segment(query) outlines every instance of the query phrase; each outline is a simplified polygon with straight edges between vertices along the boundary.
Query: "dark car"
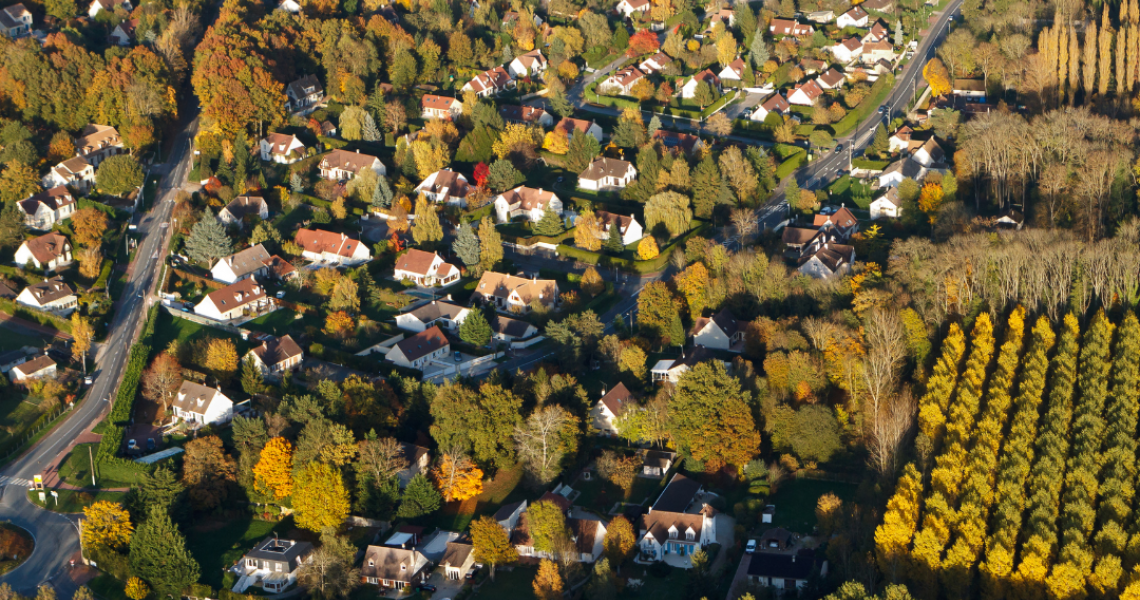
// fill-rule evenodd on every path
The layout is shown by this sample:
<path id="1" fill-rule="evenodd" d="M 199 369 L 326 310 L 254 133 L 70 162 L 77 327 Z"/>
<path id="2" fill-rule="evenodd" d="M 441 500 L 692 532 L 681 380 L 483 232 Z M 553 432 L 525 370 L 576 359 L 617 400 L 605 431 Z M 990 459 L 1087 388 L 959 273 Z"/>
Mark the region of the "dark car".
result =
<path id="1" fill-rule="evenodd" d="M 152 451 L 156 448 L 156 444 L 154 438 L 147 438 L 146 445 L 147 452 L 148 451 Z"/>
<path id="2" fill-rule="evenodd" d="M 438 591 L 435 585 L 424 583 L 422 583 L 418 585 L 417 584 L 416 589 L 420 591 L 433 592 Z"/>

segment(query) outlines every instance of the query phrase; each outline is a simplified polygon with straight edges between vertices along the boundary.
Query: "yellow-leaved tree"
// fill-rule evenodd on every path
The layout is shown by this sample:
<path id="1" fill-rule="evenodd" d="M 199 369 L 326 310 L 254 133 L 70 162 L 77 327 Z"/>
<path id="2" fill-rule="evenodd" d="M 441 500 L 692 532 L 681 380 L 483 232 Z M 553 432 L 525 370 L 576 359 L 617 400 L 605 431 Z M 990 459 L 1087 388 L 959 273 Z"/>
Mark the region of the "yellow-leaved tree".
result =
<path id="1" fill-rule="evenodd" d="M 947 69 L 943 63 L 939 58 L 933 58 L 923 67 L 923 77 L 927 81 L 931 88 L 931 92 L 936 96 L 944 96 L 952 92 L 953 88 L 950 79 L 950 75 Z"/>
<path id="2" fill-rule="evenodd" d="M 651 236 L 647 236 L 642 238 L 638 245 L 638 256 L 640 260 L 650 260 L 656 258 L 659 254 L 659 249 L 655 239 Z"/>
<path id="3" fill-rule="evenodd" d="M 293 487 L 292 468 L 293 470 L 292 455 L 293 449 L 291 443 L 283 437 L 274 437 L 267 442 L 260 454 L 259 462 L 254 466 L 255 485 L 257 490 L 278 499 L 286 498 L 292 494 Z"/>
<path id="4" fill-rule="evenodd" d="M 106 548 L 117 551 L 125 547 L 129 544 L 133 529 L 128 512 L 118 503 L 107 501 L 98 501 L 84 509 L 84 519 L 82 523 L 82 541 L 85 548 L 88 552 L 96 548 Z"/>
<path id="5" fill-rule="evenodd" d="M 203 366 L 208 370 L 213 371 L 220 379 L 227 379 L 235 373 L 238 367 L 238 357 L 236 347 L 232 339 L 214 338 L 209 343 L 207 347 L 205 364 Z"/>
<path id="6" fill-rule="evenodd" d="M 297 526 L 318 533 L 327 527 L 338 527 L 349 514 L 349 500 L 340 471 L 330 465 L 320 462 L 313 462 L 302 468 L 297 474 L 294 480 L 292 505 L 295 512 L 295 519 Z"/>
<path id="7" fill-rule="evenodd" d="M 466 456 L 452 456 L 448 454 L 444 454 L 438 467 L 434 469 L 432 474 L 444 500 L 448 502 L 461 501 L 478 496 L 483 490 L 482 480 L 483 472 Z"/>
<path id="8" fill-rule="evenodd" d="M 127 582 L 125 589 L 125 594 L 132 600 L 144 600 L 150 592 L 149 588 L 143 580 L 137 577 L 131 577 Z"/>

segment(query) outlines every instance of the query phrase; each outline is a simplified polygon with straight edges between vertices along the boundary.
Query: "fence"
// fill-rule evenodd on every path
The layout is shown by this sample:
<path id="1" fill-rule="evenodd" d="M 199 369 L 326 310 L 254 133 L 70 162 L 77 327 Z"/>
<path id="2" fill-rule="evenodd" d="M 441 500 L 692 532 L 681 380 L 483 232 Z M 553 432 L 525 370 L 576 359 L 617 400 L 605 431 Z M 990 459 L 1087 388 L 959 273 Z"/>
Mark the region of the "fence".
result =
<path id="1" fill-rule="evenodd" d="M 244 329 L 227 324 L 192 313 L 179 310 L 171 306 L 163 304 L 163 308 L 171 315 L 175 317 L 185 319 L 200 324 L 215 328 L 245 337 L 249 335 L 249 330 Z"/>

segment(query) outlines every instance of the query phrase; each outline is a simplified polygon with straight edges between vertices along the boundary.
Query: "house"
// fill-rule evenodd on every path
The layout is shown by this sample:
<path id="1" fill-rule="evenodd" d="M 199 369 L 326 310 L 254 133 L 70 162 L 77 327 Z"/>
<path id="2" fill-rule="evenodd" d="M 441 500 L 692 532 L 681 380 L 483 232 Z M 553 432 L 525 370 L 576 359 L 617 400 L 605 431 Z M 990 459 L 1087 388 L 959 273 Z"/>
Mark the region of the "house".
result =
<path id="1" fill-rule="evenodd" d="M 448 285 L 458 280 L 460 275 L 459 269 L 445 261 L 435 252 L 428 252 L 413 248 L 408 250 L 402 255 L 397 258 L 394 270 L 394 277 L 398 280 L 410 280 L 421 286 Z"/>
<path id="2" fill-rule="evenodd" d="M 14 300 L 18 295 L 11 281 L 0 279 L 0 298 Z M 0 365 L 4 364 L 1 361 Z"/>
<path id="3" fill-rule="evenodd" d="M 702 82 L 708 84 L 711 90 L 715 93 L 719 94 L 721 90 L 721 83 L 719 77 L 709 69 L 705 69 L 691 77 L 681 88 L 681 94 L 683 98 L 690 99 L 695 98 L 697 86 Z"/>
<path id="4" fill-rule="evenodd" d="M 511 76 L 516 79 L 531 77 L 541 79 L 547 67 L 548 62 L 539 49 L 536 49 L 516 57 L 508 64 L 508 71 Z"/>
<path id="5" fill-rule="evenodd" d="M 261 161 L 269 161 L 281 164 L 292 164 L 304 158 L 306 147 L 296 136 L 282 133 L 270 133 L 259 142 Z"/>
<path id="6" fill-rule="evenodd" d="M 902 208 L 898 195 L 898 187 L 890 187 L 885 194 L 874 200 L 869 207 L 871 219 L 876 220 L 883 218 L 897 219 L 901 216 Z"/>
<path id="7" fill-rule="evenodd" d="M 774 36 L 785 36 L 804 37 L 813 35 L 815 31 L 813 27 L 809 24 L 802 24 L 790 19 L 773 18 L 770 23 L 769 28 L 770 33 Z"/>
<path id="8" fill-rule="evenodd" d="M 356 266 L 371 260 L 371 255 L 367 245 L 342 233 L 336 233 L 324 230 L 312 230 L 301 227 L 296 234 L 294 240 L 303 250 L 302 257 L 311 261 L 348 266 Z"/>
<path id="9" fill-rule="evenodd" d="M 601 226 L 598 237 L 602 239 L 608 239 L 610 234 L 610 229 L 614 224 L 618 225 L 623 245 L 627 246 L 640 240 L 643 236 L 643 227 L 638 223 L 633 215 L 621 215 L 599 210 L 595 213 L 600 222 Z"/>
<path id="10" fill-rule="evenodd" d="M 275 378 L 286 371 L 292 371 L 300 367 L 303 361 L 304 353 L 301 347 L 288 334 L 282 337 L 264 340 L 261 345 L 254 348 L 245 356 L 243 360 L 252 360 L 256 367 L 261 371 L 262 375 Z"/>
<path id="11" fill-rule="evenodd" d="M 615 11 L 621 13 L 624 17 L 629 18 L 635 13 L 647 13 L 651 8 L 651 4 L 650 0 L 622 0 L 616 6 Z"/>
<path id="12" fill-rule="evenodd" d="M 330 121 L 326 120 L 319 124 L 321 135 L 327 137 L 336 137 L 337 133 L 337 128 Z"/>
<path id="13" fill-rule="evenodd" d="M 268 264 L 267 262 L 268 272 L 268 276 L 282 282 L 288 281 L 297 275 L 296 268 L 290 263 L 280 256 L 275 255 L 270 257 Z"/>
<path id="14" fill-rule="evenodd" d="M 726 80 L 735 82 L 738 84 L 744 79 L 745 63 L 743 59 L 738 56 L 735 60 L 726 66 L 720 73 L 718 77 L 722 80 Z"/>
<path id="15" fill-rule="evenodd" d="M 952 93 L 956 96 L 968 99 L 970 101 L 984 103 L 986 100 L 986 92 L 984 80 L 980 79 L 954 79 L 952 89 Z"/>
<path id="16" fill-rule="evenodd" d="M 841 29 L 848 27 L 861 28 L 867 28 L 869 21 L 869 15 L 864 9 L 859 6 L 855 6 L 836 18 L 836 26 Z"/>
<path id="17" fill-rule="evenodd" d="M 443 300 L 434 300 L 411 311 L 396 316 L 396 325 L 398 329 L 419 333 L 432 326 L 439 326 L 453 333 L 457 332 L 459 327 L 470 313 L 471 309 Z"/>
<path id="18" fill-rule="evenodd" d="M 491 304 L 498 310 L 525 313 L 529 311 L 531 302 L 537 302 L 549 308 L 555 307 L 559 301 L 559 290 L 556 280 L 529 279 L 488 271 L 481 276 L 471 299 Z"/>
<path id="19" fill-rule="evenodd" d="M 78 299 L 72 288 L 58 277 L 54 277 L 25 287 L 15 299 L 17 303 L 40 310 L 53 313 L 65 317 L 70 315 L 77 307 Z"/>
<path id="20" fill-rule="evenodd" d="M 790 106 L 787 100 L 781 94 L 777 92 L 758 106 L 750 116 L 750 120 L 762 122 L 766 120 L 769 114 L 775 113 L 781 117 L 790 114 Z"/>
<path id="21" fill-rule="evenodd" d="M 450 351 L 450 342 L 438 327 L 433 326 L 421 332 L 397 342 L 386 354 L 386 359 L 402 367 L 420 369 L 437 359 L 446 358 Z"/>
<path id="22" fill-rule="evenodd" d="M 377 157 L 356 151 L 354 152 L 341 149 L 335 149 L 327 154 L 322 160 L 319 166 L 321 177 L 328 180 L 344 182 L 353 179 L 366 168 L 372 169 L 377 175 L 386 175 L 386 168 Z"/>
<path id="23" fill-rule="evenodd" d="M 817 86 L 824 90 L 833 90 L 841 88 L 846 79 L 845 75 L 841 72 L 834 68 L 830 68 L 815 79 Z"/>
<path id="24" fill-rule="evenodd" d="M 867 34 L 862 39 L 863 43 L 886 41 L 889 31 L 888 27 L 882 19 L 878 19 L 871 27 Z"/>
<path id="25" fill-rule="evenodd" d="M 534 540 L 531 534 L 529 524 L 529 512 L 524 511 L 519 517 L 517 522 L 513 529 L 509 532 L 509 540 L 511 545 L 513 545 L 520 556 L 529 559 L 553 559 L 555 556 L 553 552 L 537 550 L 534 547 Z"/>
<path id="26" fill-rule="evenodd" d="M 0 10 L 0 27 L 3 31 L 4 35 L 11 39 L 17 39 L 25 36 L 30 33 L 33 20 L 33 16 L 22 3 L 17 3 Z M 648 0 L 647 0 L 646 5 L 648 10 Z"/>
<path id="27" fill-rule="evenodd" d="M 231 284 L 254 276 L 265 277 L 270 274 L 270 264 L 272 259 L 262 244 L 258 244 L 221 259 L 211 268 L 211 275 L 213 279 L 227 284 Z"/>
<path id="28" fill-rule="evenodd" d="M 652 139 L 660 141 L 666 149 L 680 149 L 688 154 L 692 154 L 699 149 L 704 147 L 704 143 L 698 136 L 693 134 L 681 133 L 660 129 L 653 133 Z"/>
<path id="29" fill-rule="evenodd" d="M 672 360 L 664 359 L 657 362 L 650 370 L 652 381 L 657 382 L 667 381 L 676 384 L 686 372 L 699 363 L 715 359 L 711 351 L 702 347 L 695 347 L 692 351 L 684 352 L 682 358 Z M 721 362 L 728 368 L 731 364 L 723 361 Z"/>
<path id="30" fill-rule="evenodd" d="M 325 98 L 323 87 L 314 75 L 310 74 L 288 84 L 285 91 L 287 97 L 285 105 L 286 111 L 296 114 L 306 115 L 316 110 Z"/>
<path id="31" fill-rule="evenodd" d="M 797 271 L 817 279 L 829 279 L 846 274 L 850 270 L 855 258 L 855 251 L 853 246 L 836 243 L 825 242 L 817 249 L 802 255 L 797 264 Z"/>
<path id="32" fill-rule="evenodd" d="M 919 181 L 925 177 L 927 170 L 923 165 L 909 158 L 905 158 L 894 162 L 887 166 L 879 175 L 879 187 L 884 188 L 899 185 L 903 179 L 909 178 Z"/>
<path id="33" fill-rule="evenodd" d="M 499 66 L 481 73 L 464 85 L 461 89 L 462 92 L 472 91 L 480 98 L 496 95 L 505 90 L 515 87 L 515 83 L 508 71 L 501 66 Z"/>
<path id="34" fill-rule="evenodd" d="M 851 238 L 849 237 L 860 229 L 858 220 L 848 208 L 847 210 L 844 204 L 839 209 L 829 213 L 821 213 L 814 215 L 813 222 L 813 227 L 820 229 L 828 229 L 833 230 L 839 240 L 846 241 Z"/>
<path id="35" fill-rule="evenodd" d="M 241 576 L 238 582 L 233 586 L 232 591 L 241 594 L 251 585 L 258 585 L 268 593 L 277 593 L 295 584 L 297 572 L 305 563 L 311 561 L 314 548 L 310 542 L 281 539 L 274 535 L 261 541 L 242 557 L 235 569 Z"/>
<path id="36" fill-rule="evenodd" d="M 651 450 L 643 450 L 638 453 L 642 459 L 642 467 L 638 476 L 662 479 L 666 475 L 673 465 L 678 455 L 674 452 Z"/>
<path id="37" fill-rule="evenodd" d="M 504 12 L 501 22 L 501 27 L 514 27 L 514 25 L 521 16 L 519 12 L 512 10 Z M 531 22 L 533 23 L 534 27 L 541 30 L 544 22 L 537 14 L 532 14 Z"/>
<path id="38" fill-rule="evenodd" d="M 218 212 L 218 219 L 225 226 L 235 225 L 242 226 L 247 217 L 256 217 L 264 221 L 268 218 L 269 213 L 266 201 L 260 196 L 241 195 L 236 197 Z"/>
<path id="39" fill-rule="evenodd" d="M 36 194 L 19 202 L 18 205 L 24 215 L 25 225 L 30 229 L 45 231 L 50 230 L 58 222 L 70 217 L 76 211 L 76 201 L 66 187 L 58 186 Z"/>
<path id="40" fill-rule="evenodd" d="M 828 67 L 829 63 L 824 61 L 805 57 L 800 60 L 798 66 L 806 76 L 816 75 Z"/>
<path id="41" fill-rule="evenodd" d="M 474 566 L 473 544 L 464 542 L 454 541 L 447 543 L 445 552 L 439 563 L 444 569 L 446 579 L 454 581 L 462 579 Z"/>
<path id="42" fill-rule="evenodd" d="M 95 0 L 89 5 L 88 15 L 91 19 L 95 19 L 96 15 L 105 10 L 110 13 L 114 12 L 116 8 L 121 8 L 128 13 L 133 10 L 133 6 L 129 0 Z"/>
<path id="43" fill-rule="evenodd" d="M 909 126 L 903 125 L 889 139 L 889 151 L 893 153 L 903 151 L 908 151 L 910 148 L 910 144 L 913 131 Z"/>
<path id="44" fill-rule="evenodd" d="M 298 0 L 281 0 L 277 6 L 277 10 L 282 10 L 294 14 L 299 14 L 301 10 L 301 6 Z"/>
<path id="45" fill-rule="evenodd" d="M 57 363 L 45 354 L 13 367 L 9 371 L 11 380 L 15 383 L 25 382 L 30 380 L 51 377 L 57 374 Z"/>
<path id="46" fill-rule="evenodd" d="M 821 578 L 827 575 L 827 560 L 818 565 L 814 550 L 802 549 L 793 554 L 783 554 L 764 552 L 756 552 L 751 555 L 746 578 L 755 585 L 783 590 L 797 590 L 805 588 L 817 569 Z"/>
<path id="47" fill-rule="evenodd" d="M 505 529 L 508 534 L 516 527 L 522 514 L 526 511 L 527 506 L 527 502 L 525 499 L 517 502 L 501 506 L 494 515 L 493 519 L 501 525 Z"/>
<path id="48" fill-rule="evenodd" d="M 1023 228 L 1025 219 L 1024 215 L 1021 211 L 1011 208 L 1002 212 L 995 222 L 998 227 L 1004 229 L 1020 230 Z"/>
<path id="49" fill-rule="evenodd" d="M 231 421 L 233 413 L 233 402 L 218 389 L 213 388 L 190 381 L 183 381 L 173 403 L 174 422 L 182 421 L 196 426 L 209 425 L 218 425 Z"/>
<path id="50" fill-rule="evenodd" d="M 598 403 L 590 410 L 591 426 L 604 436 L 614 436 L 619 434 L 613 422 L 624 414 L 630 402 L 634 402 L 632 393 L 620 382 L 602 396 Z"/>
<path id="51" fill-rule="evenodd" d="M 942 148 L 932 136 L 911 155 L 910 159 L 927 168 L 932 168 L 944 162 L 945 158 L 945 154 Z"/>
<path id="52" fill-rule="evenodd" d="M 587 120 L 565 117 L 554 127 L 558 130 L 564 131 L 568 138 L 573 136 L 574 131 L 578 131 L 593 136 L 600 144 L 604 133 L 601 127 L 594 120 Z"/>
<path id="53" fill-rule="evenodd" d="M 820 24 L 826 24 L 835 20 L 836 18 L 834 11 L 830 10 L 824 10 L 822 11 L 816 11 L 807 13 L 805 16 L 809 21 Z"/>
<path id="54" fill-rule="evenodd" d="M 545 129 L 553 126 L 553 117 L 546 111 L 541 108 L 529 106 L 507 105 L 499 107 L 499 112 L 505 123 L 512 123 L 530 125 L 537 124 Z"/>
<path id="55" fill-rule="evenodd" d="M 462 114 L 463 103 L 459 99 L 448 97 L 428 94 L 423 96 L 421 101 L 422 113 L 422 118 L 427 119 L 441 119 L 450 120 Z"/>
<path id="56" fill-rule="evenodd" d="M 884 41 L 868 42 L 862 44 L 862 50 L 859 57 L 862 63 L 868 65 L 876 65 L 881 62 L 885 61 L 889 64 L 895 59 L 896 55 L 893 46 L 889 41 L 883 40 Z"/>
<path id="57" fill-rule="evenodd" d="M 94 124 L 89 124 L 84 128 L 79 137 L 73 140 L 77 157 L 82 157 L 93 167 L 98 167 L 101 162 L 109 157 L 128 153 L 116 128 L 109 126 Z"/>
<path id="58" fill-rule="evenodd" d="M 695 346 L 740 353 L 743 349 L 744 328 L 726 307 L 711 317 L 698 317 L 690 331 Z"/>
<path id="59" fill-rule="evenodd" d="M 860 6 L 867 10 L 871 10 L 882 13 L 893 13 L 895 8 L 894 4 L 894 0 L 868 0 L 863 3 Z"/>
<path id="60" fill-rule="evenodd" d="M 59 270 L 71 264 L 73 259 L 72 252 L 72 247 L 66 237 L 58 233 L 52 232 L 24 241 L 15 253 L 13 263 L 18 266 L 24 267 L 30 264 L 38 269 L 49 272 Z"/>
<path id="61" fill-rule="evenodd" d="M 697 549 L 716 542 L 715 509 L 703 503 L 695 513 L 689 511 L 698 500 L 698 496 L 702 493 L 702 485 L 677 472 L 673 477 L 661 495 L 642 518 L 639 530 L 640 536 L 638 543 L 641 561 L 665 561 L 673 566 L 692 567 L 687 557 Z M 670 560 L 674 554 L 681 560 Z"/>
<path id="62" fill-rule="evenodd" d="M 85 192 L 95 184 L 95 168 L 85 159 L 81 157 L 74 157 L 56 165 L 42 179 L 42 185 L 46 188 L 51 188 L 59 186 L 67 186 L 77 188 L 80 192 Z"/>
<path id="63" fill-rule="evenodd" d="M 823 90 L 815 80 L 810 80 L 804 83 L 797 84 L 787 98 L 788 103 L 801 106 L 814 106 L 816 99 L 823 95 Z"/>
<path id="64" fill-rule="evenodd" d="M 399 471 L 397 475 L 401 489 L 405 488 L 414 476 L 421 473 L 427 475 L 431 460 L 430 449 L 418 445 L 409 443 L 400 443 L 401 457 L 407 466 Z M 405 525 L 400 527 L 397 531 L 402 531 L 414 528 Z M 423 528 L 416 528 L 421 532 Z"/>
<path id="65" fill-rule="evenodd" d="M 206 295 L 206 297 L 194 307 L 195 314 L 218 321 L 227 321 L 258 313 L 265 309 L 273 306 L 274 302 L 267 294 L 266 289 L 253 277 L 248 277 Z"/>
<path id="66" fill-rule="evenodd" d="M 735 15 L 734 10 L 722 8 L 711 13 L 709 23 L 705 30 L 705 33 L 711 33 L 713 28 L 717 23 L 721 23 L 725 31 L 735 25 Z"/>
<path id="67" fill-rule="evenodd" d="M 29 354 L 29 347 L 21 347 L 20 349 L 14 350 L 8 352 L 0 353 L 0 373 L 8 374 L 14 366 L 23 364 L 37 355 L 35 353 Z"/>
<path id="68" fill-rule="evenodd" d="M 431 174 L 414 189 L 417 194 L 423 194 L 428 200 L 433 202 L 457 205 L 461 207 L 466 207 L 466 198 L 472 189 L 465 176 L 449 169 L 442 169 Z"/>
<path id="69" fill-rule="evenodd" d="M 793 251 L 801 255 L 808 252 L 812 252 L 826 242 L 836 241 L 836 232 L 825 229 L 790 226 L 784 228 L 782 235 L 782 241 L 789 251 Z"/>
<path id="70" fill-rule="evenodd" d="M 862 52 L 863 45 L 859 38 L 852 37 L 847 39 L 842 42 L 828 48 L 836 59 L 843 64 L 848 64 L 854 61 Z"/>
<path id="71" fill-rule="evenodd" d="M 112 44 L 122 47 L 127 47 L 131 45 L 135 38 L 135 32 L 140 21 L 139 19 L 125 20 L 115 27 L 109 37 Z"/>
<path id="72" fill-rule="evenodd" d="M 595 191 L 615 191 L 625 188 L 633 182 L 637 175 L 636 169 L 631 162 L 605 157 L 601 157 L 594 160 L 580 175 L 578 181 L 578 188 Z"/>
<path id="73" fill-rule="evenodd" d="M 577 553 L 576 560 L 581 563 L 592 564 L 600 557 L 603 551 L 604 539 L 607 529 L 603 521 L 596 518 L 567 518 L 566 523 L 570 533 L 571 542 L 573 542 Z"/>
<path id="74" fill-rule="evenodd" d="M 501 315 L 495 315 L 490 324 L 492 332 L 492 339 L 507 342 L 531 338 L 538 334 L 538 329 L 533 324 L 523 321 L 515 319 L 511 319 Z"/>
<path id="75" fill-rule="evenodd" d="M 425 582 L 430 574 L 430 563 L 424 555 L 415 549 L 369 545 L 366 550 L 361 570 L 361 581 L 385 588 L 392 588 L 398 590 Z"/>
<path id="76" fill-rule="evenodd" d="M 657 53 L 643 61 L 637 67 L 647 75 L 661 71 L 672 62 L 672 58 L 662 52 Z"/>
<path id="77" fill-rule="evenodd" d="M 645 77 L 645 73 L 635 67 L 626 67 L 615 72 L 603 82 L 600 86 L 602 93 L 609 94 L 632 95 L 632 89 L 637 82 Z"/>
<path id="78" fill-rule="evenodd" d="M 520 216 L 525 216 L 530 222 L 539 222 L 549 205 L 551 211 L 560 214 L 563 209 L 563 203 L 553 192 L 520 186 L 497 196 L 494 201 L 494 208 L 498 222 L 503 223 Z"/>

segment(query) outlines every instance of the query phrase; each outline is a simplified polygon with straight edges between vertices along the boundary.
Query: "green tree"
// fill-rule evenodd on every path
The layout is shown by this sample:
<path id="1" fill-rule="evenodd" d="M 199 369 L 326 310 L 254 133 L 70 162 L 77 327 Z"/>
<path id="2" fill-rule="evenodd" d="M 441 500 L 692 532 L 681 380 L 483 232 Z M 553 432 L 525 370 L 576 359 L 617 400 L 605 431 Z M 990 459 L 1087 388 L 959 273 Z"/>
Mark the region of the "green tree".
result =
<path id="1" fill-rule="evenodd" d="M 670 326 L 674 319 L 679 319 L 679 314 L 681 303 L 674 295 L 665 282 L 654 281 L 645 285 L 638 297 L 638 325 L 644 335 L 666 344 L 670 343 L 677 344 L 681 343 L 684 339 L 670 340 Z"/>
<path id="2" fill-rule="evenodd" d="M 559 506 L 549 501 L 539 501 L 530 505 L 527 510 L 529 530 L 533 541 L 533 546 L 536 551 L 553 553 L 558 548 L 558 543 L 568 537 L 568 531 L 564 514 Z"/>
<path id="3" fill-rule="evenodd" d="M 44 5 L 47 13 L 61 21 L 67 21 L 75 17 L 78 10 L 75 0 L 47 0 Z"/>
<path id="4" fill-rule="evenodd" d="M 422 195 L 417 200 L 415 210 L 415 219 L 412 228 L 412 235 L 417 244 L 435 243 L 443 238 L 443 233 L 435 207 Z"/>
<path id="5" fill-rule="evenodd" d="M 548 203 L 545 209 L 542 217 L 534 227 L 534 232 L 539 235 L 546 236 L 556 236 L 564 231 L 563 223 L 560 216 Z"/>
<path id="6" fill-rule="evenodd" d="M 611 568 L 608 558 L 603 557 L 595 563 L 592 576 L 590 580 L 587 584 L 585 593 L 587 597 L 593 600 L 613 600 L 616 598 L 618 589 L 618 581 L 616 575 Z"/>
<path id="7" fill-rule="evenodd" d="M 872 143 L 868 149 L 868 153 L 878 156 L 886 156 L 889 152 L 889 138 L 884 126 L 880 123 L 876 129 Z"/>
<path id="8" fill-rule="evenodd" d="M 164 598 L 168 596 L 179 597 L 185 589 L 199 580 L 200 574 L 199 564 L 187 549 L 185 539 L 174 525 L 168 512 L 158 507 L 152 507 L 147 518 L 135 532 L 130 542 L 129 561 L 131 572 L 145 580 L 159 597 Z"/>
<path id="9" fill-rule="evenodd" d="M 492 333 L 491 328 L 482 312 L 478 310 L 472 310 L 464 320 L 459 329 L 460 338 L 464 341 L 477 347 L 481 347 L 485 346 L 490 342 Z"/>
<path id="10" fill-rule="evenodd" d="M 480 251 L 480 265 L 483 270 L 494 270 L 495 266 L 503 259 L 503 253 L 501 237 L 490 217 L 483 217 L 480 223 L 479 229 Z"/>
<path id="11" fill-rule="evenodd" d="M 417 70 L 418 66 L 415 58 L 410 51 L 405 49 L 398 52 L 393 61 L 389 67 L 389 79 L 395 89 L 400 92 L 404 92 L 408 90 L 415 81 L 417 77 Z"/>
<path id="12" fill-rule="evenodd" d="M 722 182 L 722 177 L 715 160 L 709 154 L 699 163 L 692 178 L 692 190 L 693 206 L 696 216 L 704 218 L 711 216 L 714 207 L 720 194 Z"/>
<path id="13" fill-rule="evenodd" d="M 232 240 L 221 223 L 211 214 L 207 211 L 206 215 L 194 225 L 185 243 L 188 256 L 191 260 L 211 266 L 219 259 L 232 254 Z"/>
<path id="14" fill-rule="evenodd" d="M 147 477 L 137 487 L 133 488 L 128 500 L 127 504 L 135 522 L 142 522 L 153 508 L 167 512 L 173 519 L 178 520 L 185 517 L 189 511 L 186 501 L 185 487 L 178 479 L 175 473 L 169 469 L 162 467 Z"/>
<path id="15" fill-rule="evenodd" d="M 741 390 L 740 381 L 729 375 L 719 361 L 699 363 L 683 375 L 668 406 L 669 412 L 668 421 L 671 435 L 677 446 L 705 465 L 707 469 L 718 469 L 727 464 L 743 468 L 759 450 L 760 436 L 755 426 L 749 405 L 750 393 Z"/>
<path id="16" fill-rule="evenodd" d="M 442 496 L 422 473 L 414 476 L 406 487 L 397 512 L 397 517 L 405 519 L 414 519 L 434 512 L 440 508 L 442 500 Z"/>
<path id="17" fill-rule="evenodd" d="M 624 250 L 624 246 L 622 236 L 620 229 L 620 222 L 616 219 L 610 223 L 608 237 L 605 246 L 605 250 L 610 253 L 616 255 L 620 255 Z"/>
<path id="18" fill-rule="evenodd" d="M 579 173 L 585 170 L 601 151 L 600 145 L 594 136 L 576 129 L 571 136 L 567 153 L 564 160 L 567 168 L 574 173 Z"/>
<path id="19" fill-rule="evenodd" d="M 509 534 L 494 518 L 485 515 L 471 523 L 470 528 L 475 562 L 490 566 L 489 578 L 494 581 L 496 566 L 512 564 L 518 561 L 519 555 L 514 545 L 510 543 Z"/>
<path id="20" fill-rule="evenodd" d="M 521 422 L 522 399 L 509 390 L 496 383 L 485 382 L 480 385 L 477 393 L 465 386 L 455 383 L 449 383 L 438 389 L 431 401 L 430 410 L 433 422 L 429 432 L 440 447 L 450 448 L 459 453 L 469 453 L 483 465 L 493 464 L 500 468 L 514 465 L 516 454 L 513 436 L 516 426 Z"/>
<path id="21" fill-rule="evenodd" d="M 693 217 L 688 196 L 672 191 L 666 191 L 652 196 L 645 205 L 644 214 L 647 232 L 656 232 L 656 228 L 660 223 L 669 237 L 676 237 L 688 231 Z"/>
<path id="22" fill-rule="evenodd" d="M 133 156 L 123 154 L 110 157 L 103 161 L 99 166 L 96 173 L 96 184 L 100 191 L 107 194 L 118 196 L 143 186 L 144 174 L 141 166 Z"/>
<path id="23" fill-rule="evenodd" d="M 455 242 L 452 245 L 452 250 L 462 261 L 469 269 L 478 265 L 480 261 L 480 241 L 476 235 L 473 227 L 468 223 L 461 223 L 458 228 Z"/>
<path id="24" fill-rule="evenodd" d="M 523 175 L 509 160 L 503 159 L 499 159 L 492 163 L 489 168 L 489 173 L 487 179 L 487 186 L 494 191 L 500 193 L 513 188 L 521 183 L 526 179 Z"/>
<path id="25" fill-rule="evenodd" d="M 765 64 L 769 59 L 769 53 L 764 38 L 762 30 L 756 32 L 752 39 L 750 47 L 750 58 L 754 66 L 757 71 L 762 71 Z"/>
<path id="26" fill-rule="evenodd" d="M 373 208 L 384 209 L 389 208 L 392 204 L 394 195 L 385 176 L 379 176 L 371 198 L 371 204 Z"/>
<path id="27" fill-rule="evenodd" d="M 699 81 L 695 88 L 693 98 L 700 106 L 702 111 L 715 100 L 714 94 L 712 89 L 708 83 L 704 81 Z"/>
<path id="28" fill-rule="evenodd" d="M 0 176 L 0 200 L 7 204 L 13 204 L 41 191 L 40 179 L 34 169 L 22 162 L 12 162 L 7 165 Z"/>
<path id="29" fill-rule="evenodd" d="M 629 34 L 624 25 L 618 25 L 615 29 L 612 39 L 612 49 L 619 51 L 623 51 L 628 48 L 629 40 Z"/>
<path id="30" fill-rule="evenodd" d="M 308 462 L 298 459 L 299 452 L 294 455 L 295 464 L 303 465 L 295 475 L 292 493 L 292 506 L 295 512 L 295 521 L 298 527 L 316 532 L 321 531 L 328 527 L 338 528 L 349 514 L 349 498 L 340 471 L 334 466 L 321 462 Z"/>
<path id="31" fill-rule="evenodd" d="M 264 393 L 266 389 L 266 385 L 261 370 L 250 355 L 243 362 L 241 381 L 243 389 L 246 393 L 251 395 Z"/>

